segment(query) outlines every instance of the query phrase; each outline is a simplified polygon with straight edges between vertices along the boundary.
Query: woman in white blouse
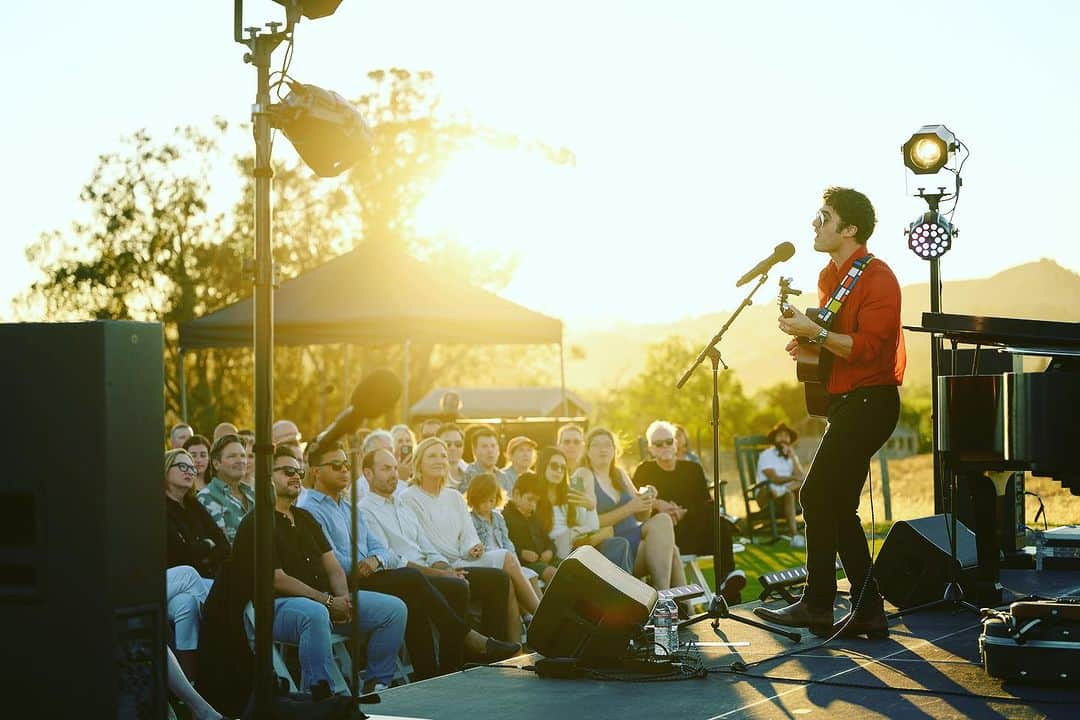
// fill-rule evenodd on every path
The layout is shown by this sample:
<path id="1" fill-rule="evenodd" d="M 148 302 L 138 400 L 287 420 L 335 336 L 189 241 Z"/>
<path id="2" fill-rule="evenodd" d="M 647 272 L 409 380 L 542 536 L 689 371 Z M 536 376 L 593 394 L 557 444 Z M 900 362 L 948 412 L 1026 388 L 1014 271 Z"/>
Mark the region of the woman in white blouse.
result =
<path id="1" fill-rule="evenodd" d="M 502 549 L 486 551 L 479 539 L 462 494 L 447 486 L 449 462 L 446 444 L 438 438 L 425 438 L 414 450 L 414 474 L 410 486 L 401 496 L 402 502 L 414 511 L 425 534 L 437 551 L 456 568 L 475 566 L 501 569 L 509 576 L 513 591 L 508 604 L 508 620 L 511 639 L 520 635 L 520 613 L 534 614 L 539 604 L 539 599 L 524 575 L 515 554 Z"/>

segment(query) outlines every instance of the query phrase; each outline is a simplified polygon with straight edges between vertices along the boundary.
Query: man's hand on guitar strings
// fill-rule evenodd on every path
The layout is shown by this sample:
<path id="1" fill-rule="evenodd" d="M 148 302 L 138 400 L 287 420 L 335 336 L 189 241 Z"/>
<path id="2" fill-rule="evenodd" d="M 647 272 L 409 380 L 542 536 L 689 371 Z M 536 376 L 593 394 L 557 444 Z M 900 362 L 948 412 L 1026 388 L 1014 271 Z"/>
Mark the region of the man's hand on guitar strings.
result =
<path id="1" fill-rule="evenodd" d="M 780 330 L 786 334 L 798 337 L 811 337 L 816 335 L 820 329 L 820 326 L 795 307 L 789 305 L 790 317 L 786 317 L 783 313 L 778 318 L 778 326 Z"/>

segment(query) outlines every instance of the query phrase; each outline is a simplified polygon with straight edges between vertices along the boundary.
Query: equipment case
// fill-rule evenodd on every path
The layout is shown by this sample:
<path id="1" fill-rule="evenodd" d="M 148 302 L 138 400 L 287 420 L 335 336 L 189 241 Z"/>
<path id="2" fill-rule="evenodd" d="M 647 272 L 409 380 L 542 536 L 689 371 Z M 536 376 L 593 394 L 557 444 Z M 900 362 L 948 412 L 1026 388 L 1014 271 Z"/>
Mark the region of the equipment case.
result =
<path id="1" fill-rule="evenodd" d="M 1037 684 L 1077 684 L 1080 680 L 1080 598 L 1014 602 L 1007 611 L 984 610 L 983 630 L 979 640 L 980 653 L 986 672 L 991 676 L 1005 680 Z"/>

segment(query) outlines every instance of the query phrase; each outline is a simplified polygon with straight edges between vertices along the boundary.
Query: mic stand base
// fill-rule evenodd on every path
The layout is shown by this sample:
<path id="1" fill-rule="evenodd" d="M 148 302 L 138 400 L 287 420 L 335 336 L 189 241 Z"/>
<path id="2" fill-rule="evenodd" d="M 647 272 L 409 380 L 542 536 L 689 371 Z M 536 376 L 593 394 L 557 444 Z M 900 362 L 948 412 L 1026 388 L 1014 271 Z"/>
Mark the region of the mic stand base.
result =
<path id="1" fill-rule="evenodd" d="M 717 595 L 713 598 L 707 611 L 701 615 L 679 622 L 678 626 L 679 630 L 703 621 L 711 619 L 712 630 L 719 635 L 719 620 L 728 619 L 784 636 L 793 642 L 798 643 L 801 639 L 801 633 L 777 627 L 739 616 L 731 614 L 727 603 L 722 595 Z"/>

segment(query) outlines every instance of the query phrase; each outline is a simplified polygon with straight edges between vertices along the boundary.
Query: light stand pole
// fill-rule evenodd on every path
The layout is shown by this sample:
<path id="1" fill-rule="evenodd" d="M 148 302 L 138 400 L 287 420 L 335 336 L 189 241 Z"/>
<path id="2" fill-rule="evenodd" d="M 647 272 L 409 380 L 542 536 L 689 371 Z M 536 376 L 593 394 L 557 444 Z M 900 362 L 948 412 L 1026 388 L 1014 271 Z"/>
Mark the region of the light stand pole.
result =
<path id="1" fill-rule="evenodd" d="M 252 111 L 255 146 L 255 237 L 253 338 L 254 344 L 255 488 L 255 582 L 253 602 L 255 621 L 254 684 L 250 717 L 270 718 L 275 679 L 272 663 L 272 631 L 274 619 L 273 576 L 272 556 L 274 509 L 271 474 L 273 448 L 271 435 L 273 388 L 273 269 L 271 237 L 270 196 L 272 172 L 269 116 L 271 103 L 269 82 L 271 54 L 292 30 L 294 19 L 290 17 L 285 32 L 277 32 L 282 23 L 267 23 L 268 32 L 261 35 L 258 27 L 245 28 L 248 38 L 242 37 L 242 0 L 234 0 L 234 39 L 250 48 L 243 59 L 257 68 L 257 95 Z"/>

